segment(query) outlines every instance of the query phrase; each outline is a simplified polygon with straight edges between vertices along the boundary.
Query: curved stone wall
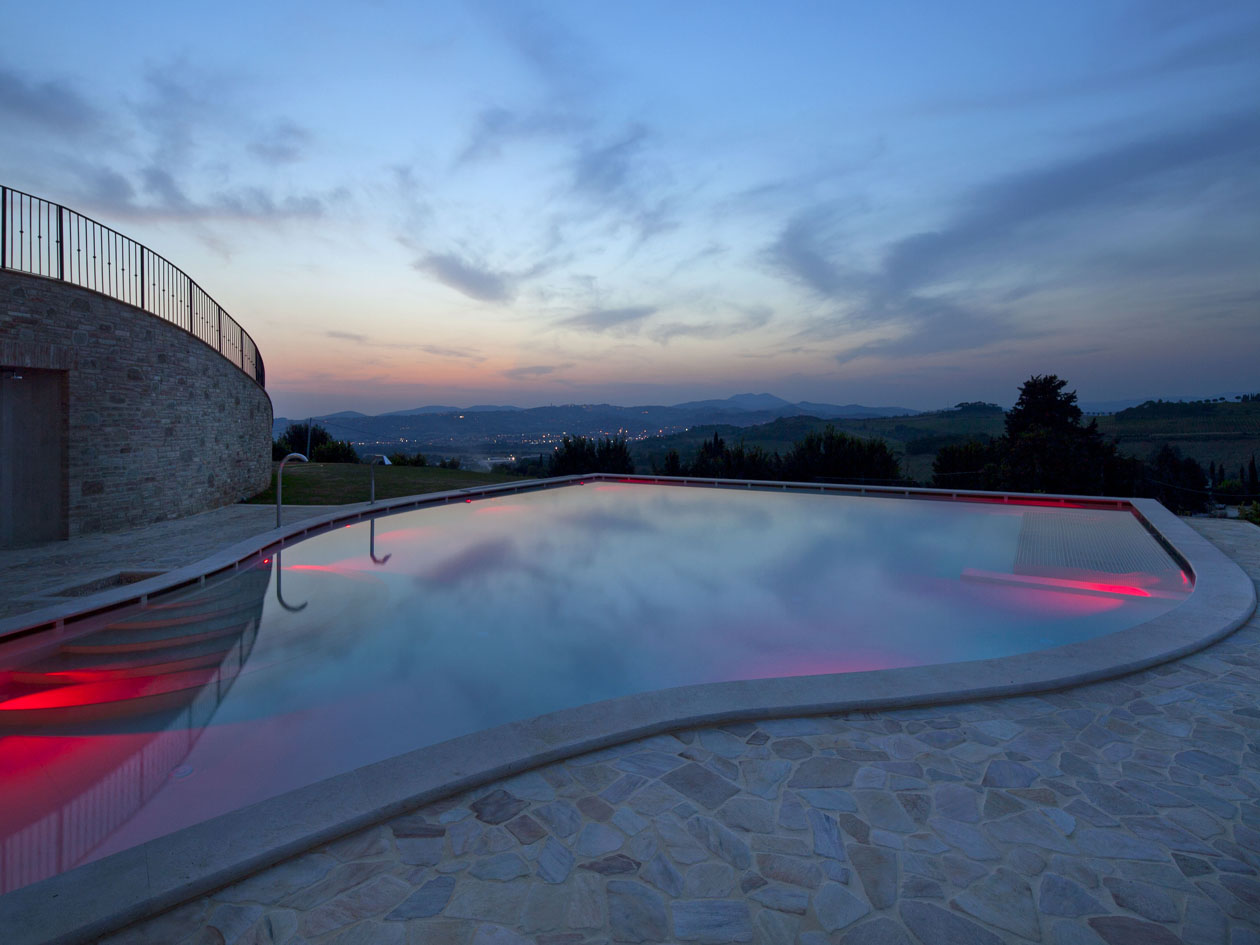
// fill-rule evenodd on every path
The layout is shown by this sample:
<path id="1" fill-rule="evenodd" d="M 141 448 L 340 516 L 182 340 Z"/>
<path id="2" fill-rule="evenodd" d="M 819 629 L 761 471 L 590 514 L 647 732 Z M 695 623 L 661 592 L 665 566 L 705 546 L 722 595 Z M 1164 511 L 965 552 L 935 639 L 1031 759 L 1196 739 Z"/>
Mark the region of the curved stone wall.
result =
<path id="1" fill-rule="evenodd" d="M 178 326 L 111 298 L 60 281 L 0 270 L 0 381 L 11 384 L 28 379 L 60 380 L 60 416 L 41 424 L 60 423 L 61 529 L 65 537 L 138 526 L 235 502 L 267 488 L 270 475 L 272 406 L 266 391 L 218 352 Z"/>

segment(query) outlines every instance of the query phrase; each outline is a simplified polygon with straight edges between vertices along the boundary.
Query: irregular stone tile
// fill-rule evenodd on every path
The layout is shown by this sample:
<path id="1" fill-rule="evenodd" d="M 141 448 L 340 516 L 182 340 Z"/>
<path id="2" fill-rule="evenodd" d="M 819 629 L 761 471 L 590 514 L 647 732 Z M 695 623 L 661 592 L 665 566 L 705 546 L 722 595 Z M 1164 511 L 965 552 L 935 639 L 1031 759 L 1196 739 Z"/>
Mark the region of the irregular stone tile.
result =
<path id="1" fill-rule="evenodd" d="M 471 945 L 534 945 L 528 939 L 512 929 L 496 926 L 483 926 L 478 927 L 473 936 Z"/>
<path id="2" fill-rule="evenodd" d="M 1185 917 L 1180 934 L 1185 945 L 1212 945 L 1229 941 L 1230 920 L 1226 914 L 1212 903 L 1197 897 L 1191 897 L 1187 900 Z"/>
<path id="3" fill-rule="evenodd" d="M 855 795 L 864 820 L 873 827 L 904 833 L 909 833 L 916 829 L 915 821 L 910 817 L 894 795 L 885 792 L 869 791 L 854 791 Z"/>
<path id="4" fill-rule="evenodd" d="M 530 875 L 530 869 L 522 857 L 515 853 L 504 853 L 499 855 L 479 860 L 470 868 L 469 873 L 476 878 L 503 882 L 521 876 Z"/>
<path id="5" fill-rule="evenodd" d="M 680 794 L 661 782 L 656 781 L 650 783 L 635 793 L 628 801 L 629 806 L 638 813 L 651 817 L 671 808 L 682 799 Z"/>
<path id="6" fill-rule="evenodd" d="M 989 876 L 977 882 L 951 902 L 953 906 L 989 924 L 1029 939 L 1040 939 L 1039 924 L 1030 886 L 1026 880 L 1013 871 L 1000 866 Z"/>
<path id="7" fill-rule="evenodd" d="M 1014 844 L 1028 844 L 1052 851 L 1066 854 L 1075 853 L 1075 848 L 1061 833 L 1042 810 L 1027 810 L 1002 821 L 988 825 L 988 833 L 997 839 Z"/>
<path id="8" fill-rule="evenodd" d="M 686 830 L 712 852 L 739 869 L 747 869 L 751 862 L 751 852 L 747 843 L 742 840 L 732 831 L 711 818 L 700 815 L 696 815 L 686 822 Z"/>
<path id="9" fill-rule="evenodd" d="M 763 877 L 753 872 L 747 872 L 740 878 L 740 890 L 746 894 L 768 885 L 768 881 Z M 1224 890 L 1220 890 L 1220 895 L 1225 896 L 1229 895 Z"/>
<path id="10" fill-rule="evenodd" d="M 887 850 L 872 846 L 853 843 L 849 845 L 848 852 L 864 888 L 868 900 L 877 909 L 887 908 L 896 902 L 898 883 L 898 861 L 897 854 Z"/>
<path id="11" fill-rule="evenodd" d="M 800 920 L 794 917 L 769 910 L 764 910 L 757 916 L 757 924 L 763 945 L 795 945 L 800 924 Z"/>
<path id="12" fill-rule="evenodd" d="M 381 914 L 402 902 L 411 893 L 411 887 L 395 876 L 383 875 L 375 878 L 344 893 L 331 901 L 307 911 L 300 919 L 299 928 L 302 935 L 312 937 L 323 935 L 362 919 Z"/>
<path id="13" fill-rule="evenodd" d="M 570 889 L 569 906 L 565 922 L 568 927 L 574 929 L 602 929 L 607 921 L 607 900 L 601 885 L 602 880 L 594 874 L 585 873 L 575 876 Z"/>
<path id="14" fill-rule="evenodd" d="M 249 901 L 272 905 L 301 890 L 307 890 L 322 882 L 337 864 L 335 860 L 323 854 L 310 854 L 287 861 L 216 892 L 216 900 L 226 902 L 242 902 Z M 329 898 L 349 886 L 344 886 L 329 893 Z"/>
<path id="15" fill-rule="evenodd" d="M 773 800 L 778 797 L 780 786 L 792 771 L 792 765 L 789 761 L 749 760 L 738 763 L 747 791 L 759 797 Z"/>
<path id="16" fill-rule="evenodd" d="M 501 852 L 515 848 L 517 844 L 514 838 L 502 827 L 491 827 L 484 830 L 474 845 L 472 852 L 482 856 Z M 413 841 L 400 839 L 395 842 L 401 849 L 407 844 L 415 844 L 418 849 L 421 844 L 436 842 L 431 840 L 419 840 Z M 418 852 L 418 856 L 425 855 Z"/>
<path id="17" fill-rule="evenodd" d="M 814 754 L 813 748 L 806 742 L 799 738 L 786 738 L 774 741 L 771 745 L 772 752 L 778 757 L 792 761 L 796 761 L 809 757 Z"/>
<path id="18" fill-rule="evenodd" d="M 581 815 L 575 807 L 567 800 L 559 800 L 533 808 L 531 813 L 541 821 L 552 833 L 561 838 L 567 838 L 573 835 L 580 828 L 582 821 Z"/>
<path id="19" fill-rule="evenodd" d="M 948 854 L 940 858 L 940 864 L 947 880 L 954 885 L 960 887 L 968 886 L 977 879 L 990 873 L 988 867 L 956 855 Z"/>
<path id="20" fill-rule="evenodd" d="M 527 806 L 528 802 L 510 794 L 504 790 L 500 789 L 490 793 L 469 805 L 471 809 L 479 820 L 491 824 L 500 824 L 513 818 Z"/>
<path id="21" fill-rule="evenodd" d="M 1260 882 L 1241 876 L 1225 875 L 1220 878 L 1220 884 L 1250 909 L 1257 910 L 1255 914 L 1260 915 Z"/>
<path id="22" fill-rule="evenodd" d="M 837 820 L 816 810 L 810 809 L 807 813 L 807 819 L 813 834 L 813 851 L 823 857 L 836 860 L 843 860 L 847 859 Z"/>
<path id="23" fill-rule="evenodd" d="M 322 879 L 311 885 L 294 890 L 281 900 L 281 904 L 299 910 L 308 910 L 328 901 L 345 892 L 388 870 L 392 864 L 382 861 L 361 861 L 341 865 L 332 870 Z M 238 889 L 254 882 L 252 878 L 244 883 L 239 884 L 234 888 Z M 224 899 L 224 895 L 220 894 L 216 898 Z"/>
<path id="24" fill-rule="evenodd" d="M 406 929 L 398 924 L 388 925 L 381 922 L 368 920 L 357 924 L 341 932 L 328 941 L 328 945 L 405 945 Z"/>
<path id="25" fill-rule="evenodd" d="M 619 804 L 635 793 L 641 787 L 647 783 L 648 779 L 638 775 L 626 774 L 599 793 L 599 797 L 610 804 Z"/>
<path id="26" fill-rule="evenodd" d="M 1040 776 L 1036 770 L 1020 762 L 1001 760 L 993 760 L 987 766 L 981 784 L 986 787 L 1013 788 L 1026 788 L 1035 782 Z"/>
<path id="27" fill-rule="evenodd" d="M 400 921 L 437 915 L 444 909 L 457 882 L 453 876 L 441 876 L 426 883 L 385 916 L 386 920 Z"/>
<path id="28" fill-rule="evenodd" d="M 739 791 L 737 786 L 706 768 L 691 762 L 664 775 L 661 779 L 680 793 L 706 808 L 711 810 L 717 808 Z"/>
<path id="29" fill-rule="evenodd" d="M 856 896 L 839 884 L 829 883 L 816 893 L 814 903 L 815 913 L 822 928 L 830 933 L 848 927 L 871 911 L 871 905 Z"/>
<path id="30" fill-rule="evenodd" d="M 610 819 L 614 811 L 611 805 L 598 796 L 591 795 L 578 799 L 577 804 L 578 810 L 589 819 L 601 822 L 605 822 Z"/>
<path id="31" fill-rule="evenodd" d="M 933 790 L 933 799 L 937 813 L 942 817 L 968 823 L 976 823 L 980 821 L 979 796 L 974 790 L 957 783 L 938 784 Z"/>
<path id="32" fill-rule="evenodd" d="M 1180 939 L 1164 926 L 1128 917 L 1115 916 L 1094 917 L 1088 920 L 1090 927 L 1109 945 L 1183 945 Z"/>
<path id="33" fill-rule="evenodd" d="M 782 882 L 811 889 L 817 888 L 822 881 L 822 871 L 818 864 L 807 859 L 770 853 L 757 854 L 757 863 L 758 871 L 769 880 Z"/>
<path id="34" fill-rule="evenodd" d="M 978 829 L 970 825 L 939 818 L 929 818 L 928 825 L 942 840 L 961 851 L 974 860 L 1000 860 L 1000 854 Z"/>
<path id="35" fill-rule="evenodd" d="M 1025 876 L 1030 877 L 1040 874 L 1046 866 L 1046 862 L 1043 858 L 1033 851 L 1024 847 L 1017 847 L 1008 854 L 1007 862 L 1015 870 Z"/>
<path id="36" fill-rule="evenodd" d="M 901 925 L 886 917 L 880 916 L 855 927 L 845 934 L 842 940 L 844 945 L 912 945 L 911 941 Z"/>
<path id="37" fill-rule="evenodd" d="M 472 851 L 477 845 L 485 831 L 484 827 L 478 822 L 474 820 L 467 820 L 451 825 L 448 829 L 448 837 L 452 855 L 460 856 Z"/>
<path id="38" fill-rule="evenodd" d="M 984 815 L 985 819 L 993 821 L 1018 811 L 1025 809 L 1026 805 L 1018 799 L 1003 791 L 997 790 L 990 790 L 985 794 Z"/>
<path id="39" fill-rule="evenodd" d="M 676 897 L 683 893 L 684 889 L 683 877 L 666 857 L 658 853 L 644 864 L 640 872 L 640 877 L 671 897 Z"/>
<path id="40" fill-rule="evenodd" d="M 716 812 L 717 819 L 729 827 L 753 833 L 769 834 L 774 831 L 775 824 L 774 807 L 769 801 L 760 798 L 743 796 L 734 796 Z"/>
<path id="41" fill-rule="evenodd" d="M 794 795 L 784 799 L 780 807 L 778 825 L 789 830 L 803 830 L 808 828 L 809 824 L 806 817 L 805 808 Z"/>
<path id="42" fill-rule="evenodd" d="M 831 788 L 804 788 L 797 791 L 798 796 L 808 804 L 815 808 L 832 811 L 854 812 L 858 811 L 858 804 L 853 795 L 843 789 Z"/>
<path id="43" fill-rule="evenodd" d="M 1042 877 L 1040 885 L 1039 908 L 1044 913 L 1057 916 L 1076 917 L 1091 914 L 1106 913 L 1108 909 L 1080 885 L 1064 876 L 1054 873 L 1047 873 Z"/>
<path id="44" fill-rule="evenodd" d="M 707 750 L 717 755 L 728 758 L 737 758 L 744 754 L 746 747 L 743 738 L 721 729 L 705 729 L 698 733 L 699 743 Z"/>
<path id="45" fill-rule="evenodd" d="M 610 820 L 613 825 L 629 836 L 636 835 L 648 826 L 648 820 L 628 808 L 622 807 L 617 809 Z"/>
<path id="46" fill-rule="evenodd" d="M 1239 769 L 1238 765 L 1220 756 L 1196 749 L 1179 752 L 1175 757 L 1177 764 L 1207 776 L 1233 775 L 1238 773 Z"/>
<path id="47" fill-rule="evenodd" d="M 1050 929 L 1049 941 L 1050 945 L 1105 945 L 1102 939 L 1091 929 L 1086 925 L 1071 921 L 1061 921 L 1051 924 Z"/>
<path id="48" fill-rule="evenodd" d="M 607 885 L 607 912 L 613 941 L 634 943 L 663 941 L 668 933 L 667 920 L 664 901 L 658 893 L 639 883 L 621 880 L 610 880 Z"/>
<path id="49" fill-rule="evenodd" d="M 1217 851 L 1182 829 L 1170 823 L 1164 817 L 1126 817 L 1123 821 L 1124 825 L 1133 833 L 1142 838 L 1161 845 L 1171 850 L 1209 855 L 1215 855 Z"/>
<path id="50" fill-rule="evenodd" d="M 1166 892 L 1156 886 L 1107 876 L 1102 882 L 1118 906 L 1137 913 L 1145 918 L 1158 922 L 1170 923 L 1179 921 L 1181 916 L 1178 906 Z"/>
<path id="51" fill-rule="evenodd" d="M 1078 849 L 1088 855 L 1113 859 L 1127 859 L 1163 861 L 1167 859 L 1167 854 L 1159 847 L 1147 841 L 1135 839 L 1117 829 L 1082 829 L 1077 832 L 1074 839 Z"/>
<path id="52" fill-rule="evenodd" d="M 934 881 L 922 876 L 912 875 L 906 877 L 901 886 L 900 893 L 901 898 L 926 898 L 939 899 L 943 898 L 943 890 L 939 882 Z"/>
<path id="53" fill-rule="evenodd" d="M 603 875 L 613 875 L 631 873 L 639 870 L 640 862 L 629 857 L 624 854 L 615 854 L 601 859 L 581 864 L 580 868 Z"/>
<path id="54" fill-rule="evenodd" d="M 811 855 L 811 845 L 802 838 L 792 836 L 772 835 L 753 835 L 750 845 L 754 853 L 775 853 L 798 857 Z"/>
<path id="55" fill-rule="evenodd" d="M 899 905 L 898 911 L 906 927 L 925 945 L 1004 945 L 999 938 L 973 922 L 932 904 L 915 900 L 906 900 Z"/>
<path id="56" fill-rule="evenodd" d="M 575 847 L 577 854 L 588 857 L 597 857 L 614 851 L 620 848 L 625 838 L 621 833 L 613 828 L 602 823 L 589 823 L 582 830 L 578 837 Z"/>
<path id="57" fill-rule="evenodd" d="M 852 784 L 857 765 L 851 762 L 837 758 L 822 756 L 815 756 L 802 761 L 788 783 L 789 788 L 823 788 L 846 787 Z"/>
<path id="58" fill-rule="evenodd" d="M 735 874 L 733 869 L 725 863 L 703 863 L 693 866 L 687 873 L 683 893 L 688 899 L 723 898 L 729 895 L 735 886 Z M 675 896 L 679 893 L 670 893 Z"/>
<path id="59" fill-rule="evenodd" d="M 555 886 L 535 885 L 529 891 L 522 914 L 521 930 L 527 933 L 549 932 L 559 929 L 563 926 L 568 904 L 568 898 L 566 890 Z"/>
<path id="60" fill-rule="evenodd" d="M 661 840 L 666 846 L 670 855 L 675 862 L 686 865 L 703 861 L 709 858 L 708 852 L 695 841 L 687 831 L 670 818 L 662 817 L 655 821 L 657 831 Z"/>
<path id="61" fill-rule="evenodd" d="M 653 779 L 684 765 L 685 761 L 676 755 L 658 751 L 640 751 L 623 756 L 616 761 L 613 766 L 621 771 Z"/>
<path id="62" fill-rule="evenodd" d="M 696 901 L 675 901 L 672 905 L 674 934 L 681 941 L 721 944 L 752 941 L 753 935 L 750 913 L 746 902 L 731 900 L 700 900 Z"/>
<path id="63" fill-rule="evenodd" d="M 519 925 L 528 887 L 521 883 L 486 882 L 466 878 L 457 882 L 444 913 L 447 917 L 471 919 L 514 927 Z"/>
<path id="64" fill-rule="evenodd" d="M 802 916 L 807 911 L 809 903 L 809 893 L 803 889 L 777 884 L 766 884 L 746 893 L 749 898 L 770 909 Z"/>
<path id="65" fill-rule="evenodd" d="M 1068 813 L 1097 827 L 1114 827 L 1119 825 L 1120 821 L 1114 817 L 1099 810 L 1083 800 L 1077 799 L 1069 803 L 1065 809 Z"/>
<path id="66" fill-rule="evenodd" d="M 547 883 L 552 884 L 563 883 L 568 877 L 574 865 L 575 857 L 566 847 L 554 838 L 548 837 L 542 846 L 536 865 L 537 875 Z"/>

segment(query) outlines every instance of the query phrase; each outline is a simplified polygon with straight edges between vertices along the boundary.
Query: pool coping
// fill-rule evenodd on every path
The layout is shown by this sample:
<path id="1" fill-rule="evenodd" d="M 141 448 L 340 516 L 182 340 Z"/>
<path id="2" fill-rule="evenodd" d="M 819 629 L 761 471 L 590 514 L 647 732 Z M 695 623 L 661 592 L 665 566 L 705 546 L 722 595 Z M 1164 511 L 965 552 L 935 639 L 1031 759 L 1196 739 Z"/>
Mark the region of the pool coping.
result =
<path id="1" fill-rule="evenodd" d="M 603 474 L 521 482 L 406 497 L 332 513 L 258 535 L 185 568 L 70 604 L 60 604 L 0 623 L 0 638 L 31 634 L 74 635 L 85 617 L 197 584 L 245 565 L 289 541 L 375 516 L 434 505 L 599 481 L 745 489 L 768 489 L 906 498 L 1133 510 L 1158 539 L 1194 573 L 1195 584 L 1185 602 L 1153 620 L 1102 637 L 1037 652 L 969 662 L 852 673 L 700 684 L 625 696 L 510 723 L 409 752 L 251 805 L 0 896 L 0 925 L 13 945 L 83 942 L 148 917 L 344 835 L 463 790 L 582 753 L 679 728 L 731 721 L 953 703 L 1059 689 L 1125 674 L 1187 655 L 1231 633 L 1249 618 L 1256 606 L 1255 585 L 1235 562 L 1154 500 Z"/>

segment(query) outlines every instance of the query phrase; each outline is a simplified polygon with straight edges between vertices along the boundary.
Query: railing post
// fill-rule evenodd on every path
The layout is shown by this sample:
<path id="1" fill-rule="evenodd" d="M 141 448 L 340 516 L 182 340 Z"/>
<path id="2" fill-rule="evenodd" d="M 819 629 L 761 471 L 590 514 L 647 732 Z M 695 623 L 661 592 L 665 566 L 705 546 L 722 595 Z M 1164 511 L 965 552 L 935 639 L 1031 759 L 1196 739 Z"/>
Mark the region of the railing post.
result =
<path id="1" fill-rule="evenodd" d="M 191 333 L 195 333 L 193 329 L 193 283 L 190 276 L 186 276 L 187 282 L 186 306 L 187 310 L 188 323 L 187 330 Z"/>
<path id="2" fill-rule="evenodd" d="M 57 204 L 57 234 L 58 260 L 58 279 L 64 282 L 65 258 L 64 232 L 63 221 L 65 213 L 65 208 Z"/>
<path id="3" fill-rule="evenodd" d="M 8 220 L 9 214 L 8 210 L 9 204 L 8 187 L 3 185 L 0 189 L 0 268 L 8 268 Z"/>
<path id="4" fill-rule="evenodd" d="M 146 299 L 146 283 L 145 246 L 140 246 L 140 293 L 139 300 L 141 309 L 145 311 Z"/>
<path id="5" fill-rule="evenodd" d="M 218 338 L 217 349 L 221 355 L 223 352 L 223 334 L 222 330 L 223 314 L 222 308 L 216 302 Z"/>

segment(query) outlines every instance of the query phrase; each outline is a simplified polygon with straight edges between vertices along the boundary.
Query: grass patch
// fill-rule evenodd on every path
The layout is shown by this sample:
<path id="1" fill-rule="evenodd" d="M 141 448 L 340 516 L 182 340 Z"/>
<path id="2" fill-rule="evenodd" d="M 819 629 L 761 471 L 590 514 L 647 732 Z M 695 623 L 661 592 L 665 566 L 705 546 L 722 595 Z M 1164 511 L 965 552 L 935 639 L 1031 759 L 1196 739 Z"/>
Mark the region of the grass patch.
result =
<path id="1" fill-rule="evenodd" d="M 337 505 L 368 501 L 370 493 L 370 474 L 368 466 L 360 464 L 314 463 L 290 462 L 285 468 L 283 492 L 284 505 Z M 511 481 L 517 477 L 495 473 L 425 467 L 382 466 L 375 466 L 376 496 L 378 500 L 418 494 L 482 486 Z M 246 501 L 258 504 L 275 504 L 275 470 L 279 464 L 273 463 L 272 481 L 268 489 Z"/>

